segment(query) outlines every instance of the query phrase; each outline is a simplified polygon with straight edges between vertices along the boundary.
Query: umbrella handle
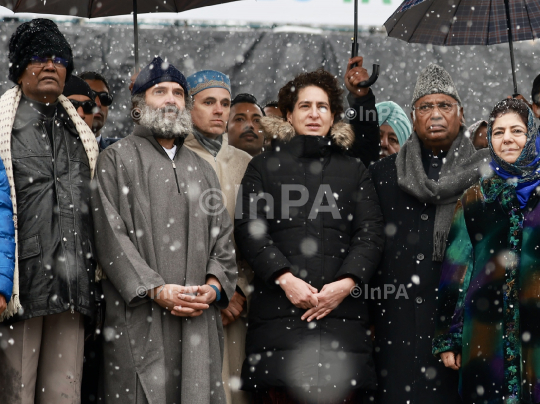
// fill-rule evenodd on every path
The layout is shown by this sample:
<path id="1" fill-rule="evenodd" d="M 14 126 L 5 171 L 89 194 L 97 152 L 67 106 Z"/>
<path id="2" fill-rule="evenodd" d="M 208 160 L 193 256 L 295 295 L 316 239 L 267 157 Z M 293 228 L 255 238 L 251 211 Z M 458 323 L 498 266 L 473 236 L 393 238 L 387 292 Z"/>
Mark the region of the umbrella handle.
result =
<path id="1" fill-rule="evenodd" d="M 379 77 L 380 69 L 380 65 L 378 64 L 373 64 L 373 70 L 371 75 L 368 80 L 363 81 L 358 84 L 357 83 L 357 87 L 362 88 L 366 88 L 370 87 L 376 82 Z M 354 68 L 355 66 L 356 65 L 351 66 Z"/>
<path id="2" fill-rule="evenodd" d="M 374 84 L 377 80 L 379 76 L 380 70 L 380 65 L 376 64 L 373 64 L 373 71 L 371 75 L 368 80 L 363 81 L 358 84 L 357 87 L 362 88 L 367 88 Z M 351 58 L 358 56 L 359 45 L 357 41 L 353 39 L 352 47 Z M 357 67 L 357 63 L 355 63 L 351 65 L 351 69 Z"/>

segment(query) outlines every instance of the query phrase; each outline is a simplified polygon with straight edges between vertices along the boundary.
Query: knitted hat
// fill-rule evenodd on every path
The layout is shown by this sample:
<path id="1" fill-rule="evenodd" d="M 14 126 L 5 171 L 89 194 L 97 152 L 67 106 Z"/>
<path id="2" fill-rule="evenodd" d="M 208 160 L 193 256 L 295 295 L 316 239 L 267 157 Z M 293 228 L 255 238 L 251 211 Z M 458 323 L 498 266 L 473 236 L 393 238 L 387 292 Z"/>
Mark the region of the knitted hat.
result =
<path id="1" fill-rule="evenodd" d="M 66 69 L 66 82 L 69 78 L 74 68 L 72 50 L 69 44 L 54 22 L 48 19 L 36 19 L 19 25 L 11 37 L 9 44 L 9 59 L 10 63 L 9 72 L 9 79 L 15 83 L 17 83 L 21 75 L 26 68 L 33 56 L 47 57 L 54 56 L 62 58 L 68 61 L 68 65 Z"/>
<path id="2" fill-rule="evenodd" d="M 211 88 L 222 88 L 226 89 L 231 94 L 231 85 L 229 77 L 223 73 L 217 71 L 209 70 L 204 70 L 196 73 L 188 77 L 187 80 L 189 84 L 189 94 L 193 96 L 202 91 Z"/>
<path id="3" fill-rule="evenodd" d="M 461 107 L 461 100 L 452 79 L 447 71 L 443 68 L 435 64 L 431 64 L 423 70 L 418 77 L 412 99 L 411 106 L 413 106 L 417 100 L 427 95 L 436 94 L 445 94 L 454 98 L 459 104 Z"/>
<path id="4" fill-rule="evenodd" d="M 185 77 L 178 69 L 168 62 L 165 62 L 158 56 L 138 74 L 131 90 L 131 94 L 134 95 L 145 92 L 148 89 L 161 82 L 176 82 L 183 88 L 185 93 L 187 94 L 189 90 L 188 84 Z"/>
<path id="5" fill-rule="evenodd" d="M 74 95 L 83 95 L 88 96 L 89 99 L 93 101 L 96 98 L 94 93 L 86 81 L 75 75 L 72 75 L 66 83 L 63 91 L 63 95 L 67 97 Z"/>
<path id="6" fill-rule="evenodd" d="M 412 126 L 407 116 L 401 107 L 393 101 L 387 101 L 376 104 L 376 110 L 377 108 L 379 126 L 386 124 L 390 125 L 396 134 L 401 147 L 404 144 L 412 132 Z"/>

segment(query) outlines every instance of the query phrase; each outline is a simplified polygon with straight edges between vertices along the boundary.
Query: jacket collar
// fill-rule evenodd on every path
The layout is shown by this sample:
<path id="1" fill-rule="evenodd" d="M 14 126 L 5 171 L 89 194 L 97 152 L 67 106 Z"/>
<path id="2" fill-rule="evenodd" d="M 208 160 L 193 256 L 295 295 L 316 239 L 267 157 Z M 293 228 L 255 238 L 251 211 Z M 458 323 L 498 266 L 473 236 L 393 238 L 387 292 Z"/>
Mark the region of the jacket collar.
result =
<path id="1" fill-rule="evenodd" d="M 206 148 L 200 144 L 193 134 L 189 134 L 185 139 L 185 145 L 189 147 L 190 149 L 195 150 L 203 154 L 208 154 L 214 158 Z M 216 160 L 221 160 L 228 157 L 229 151 L 228 134 L 224 133 L 223 135 L 221 148 L 218 153 L 215 157 Z"/>
<path id="2" fill-rule="evenodd" d="M 261 125 L 265 138 L 272 140 L 272 146 L 275 151 L 279 145 L 280 149 L 284 147 L 289 152 L 298 157 L 314 157 L 323 156 L 333 149 L 344 151 L 348 149 L 353 145 L 355 136 L 351 126 L 340 121 L 332 126 L 328 135 L 324 137 L 316 136 L 304 136 L 296 134 L 293 126 L 283 119 L 276 117 L 264 117 L 261 121 Z"/>
<path id="3" fill-rule="evenodd" d="M 22 94 L 21 100 L 17 109 L 15 120 L 13 126 L 14 129 L 19 129 L 35 121 L 43 121 L 52 119 L 57 111 L 58 102 L 48 105 L 29 99 Z"/>
<path id="4" fill-rule="evenodd" d="M 163 148 L 156 139 L 156 138 L 152 131 L 147 127 L 136 124 L 133 131 L 133 136 L 145 138 L 153 145 L 160 154 L 167 156 L 169 158 L 167 154 Z M 176 154 L 178 155 L 180 149 L 184 143 L 184 136 L 176 138 L 174 143 L 178 148 Z"/>
<path id="5" fill-rule="evenodd" d="M 64 126 L 73 134 L 78 134 L 76 127 L 59 101 L 48 105 L 29 99 L 23 95 L 22 96 L 16 114 L 13 126 L 13 129 L 21 129 L 24 127 L 37 121 L 49 121 L 55 118 L 55 117 L 63 122 Z"/>

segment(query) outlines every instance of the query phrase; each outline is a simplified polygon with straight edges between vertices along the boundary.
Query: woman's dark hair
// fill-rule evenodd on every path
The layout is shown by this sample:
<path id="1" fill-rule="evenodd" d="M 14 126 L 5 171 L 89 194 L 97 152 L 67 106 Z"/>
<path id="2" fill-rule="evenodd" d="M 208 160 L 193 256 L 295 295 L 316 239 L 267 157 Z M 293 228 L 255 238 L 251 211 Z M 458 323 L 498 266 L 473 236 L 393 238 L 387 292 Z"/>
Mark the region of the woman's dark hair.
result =
<path id="1" fill-rule="evenodd" d="M 330 73 L 321 68 L 313 72 L 303 73 L 299 75 L 280 89 L 278 96 L 278 106 L 284 117 L 286 117 L 288 112 L 292 112 L 298 100 L 299 91 L 304 88 L 311 86 L 315 86 L 321 88 L 328 96 L 331 113 L 335 114 L 335 120 L 341 119 L 344 111 L 343 106 L 343 91 L 340 86 L 338 80 Z"/>
<path id="2" fill-rule="evenodd" d="M 492 111 L 490 115 L 490 121 L 492 126 L 495 119 L 509 112 L 512 112 L 518 114 L 527 128 L 528 124 L 529 114 L 529 109 L 527 105 L 522 101 L 517 99 L 512 98 L 510 99 L 505 99 L 496 104 Z"/>

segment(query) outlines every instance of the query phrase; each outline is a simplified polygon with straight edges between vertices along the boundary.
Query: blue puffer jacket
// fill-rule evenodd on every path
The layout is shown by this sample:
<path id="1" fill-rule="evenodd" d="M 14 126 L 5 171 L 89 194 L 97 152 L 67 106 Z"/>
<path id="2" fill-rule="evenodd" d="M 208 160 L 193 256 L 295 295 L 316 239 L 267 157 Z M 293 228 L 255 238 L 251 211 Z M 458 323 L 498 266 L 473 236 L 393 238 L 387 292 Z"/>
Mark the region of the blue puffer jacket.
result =
<path id="1" fill-rule="evenodd" d="M 13 281 L 15 261 L 15 232 L 13 218 L 13 208 L 10 196 L 10 187 L 3 162 L 0 158 L 0 294 L 4 296 L 7 303 L 11 300 L 13 285 Z"/>

